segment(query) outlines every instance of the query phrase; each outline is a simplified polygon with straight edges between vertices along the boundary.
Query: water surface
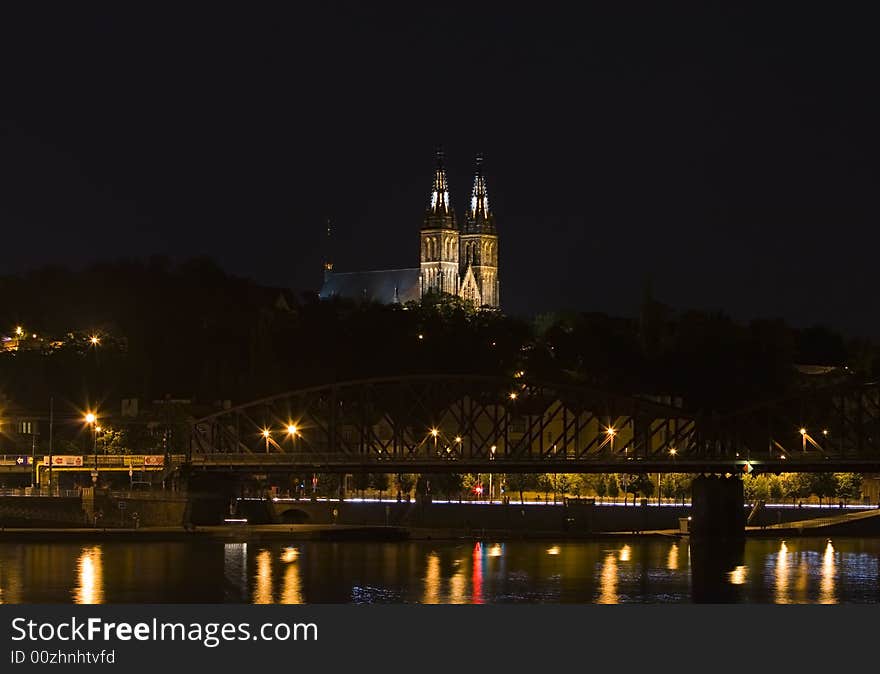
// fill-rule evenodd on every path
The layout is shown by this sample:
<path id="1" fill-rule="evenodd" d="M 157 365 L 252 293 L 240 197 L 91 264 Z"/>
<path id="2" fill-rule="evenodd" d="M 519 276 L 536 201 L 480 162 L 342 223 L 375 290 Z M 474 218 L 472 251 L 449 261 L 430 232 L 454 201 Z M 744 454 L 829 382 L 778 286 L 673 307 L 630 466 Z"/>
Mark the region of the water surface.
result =
<path id="1" fill-rule="evenodd" d="M 880 603 L 880 540 L 804 538 L 785 541 L 752 539 L 732 548 L 693 548 L 686 539 L 629 538 L 582 542 L 525 541 L 366 543 L 299 543 L 283 544 L 202 542 L 69 544 L 65 543 L 0 544 L 0 603 L 506 603 L 510 602 L 569 603 L 744 602 L 779 603 Z"/>

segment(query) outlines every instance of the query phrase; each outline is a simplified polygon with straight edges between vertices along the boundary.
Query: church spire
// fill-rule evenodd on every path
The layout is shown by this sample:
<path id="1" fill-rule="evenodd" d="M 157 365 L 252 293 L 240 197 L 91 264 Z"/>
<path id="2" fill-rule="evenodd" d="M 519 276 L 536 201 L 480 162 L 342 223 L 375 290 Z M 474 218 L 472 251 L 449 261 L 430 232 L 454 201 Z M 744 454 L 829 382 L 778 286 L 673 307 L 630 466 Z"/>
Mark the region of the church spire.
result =
<path id="1" fill-rule="evenodd" d="M 435 154 L 436 164 L 428 208 L 425 217 L 424 228 L 455 228 L 455 217 L 451 204 L 443 150 L 438 147 Z"/>
<path id="2" fill-rule="evenodd" d="M 495 222 L 490 210 L 486 182 L 482 167 L 483 161 L 483 154 L 478 154 L 476 158 L 476 169 L 472 191 L 470 207 L 466 215 L 465 232 L 472 233 L 495 233 Z"/>

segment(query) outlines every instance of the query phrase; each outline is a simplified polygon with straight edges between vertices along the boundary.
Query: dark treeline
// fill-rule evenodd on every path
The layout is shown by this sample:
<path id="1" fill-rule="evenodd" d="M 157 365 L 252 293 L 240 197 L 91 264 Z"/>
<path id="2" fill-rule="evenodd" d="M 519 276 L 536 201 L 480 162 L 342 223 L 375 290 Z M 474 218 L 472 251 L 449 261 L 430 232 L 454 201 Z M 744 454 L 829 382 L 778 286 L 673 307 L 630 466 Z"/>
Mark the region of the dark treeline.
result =
<path id="1" fill-rule="evenodd" d="M 225 398 L 240 402 L 281 391 L 351 379 L 421 373 L 467 373 L 512 376 L 521 370 L 535 380 L 577 382 L 626 394 L 679 395 L 690 408 L 722 412 L 784 393 L 800 382 L 795 364 L 835 366 L 846 376 L 871 378 L 880 370 L 877 345 L 867 340 L 848 340 L 824 327 L 796 330 L 777 320 L 756 320 L 743 325 L 722 314 L 698 312 L 677 313 L 648 298 L 638 319 L 618 318 L 595 314 L 547 314 L 530 321 L 490 312 L 474 312 L 454 298 L 434 298 L 405 307 L 298 296 L 226 274 L 210 260 L 198 259 L 177 264 L 158 258 L 97 264 L 79 272 L 53 267 L 0 279 L 0 334 L 12 335 L 15 327 L 56 340 L 54 347 L 31 348 L 0 354 L 0 395 L 25 407 L 44 407 L 50 394 L 80 405 L 128 397 L 154 399 L 169 395 L 208 402 Z M 101 345 L 90 347 L 81 335 L 100 334 Z"/>

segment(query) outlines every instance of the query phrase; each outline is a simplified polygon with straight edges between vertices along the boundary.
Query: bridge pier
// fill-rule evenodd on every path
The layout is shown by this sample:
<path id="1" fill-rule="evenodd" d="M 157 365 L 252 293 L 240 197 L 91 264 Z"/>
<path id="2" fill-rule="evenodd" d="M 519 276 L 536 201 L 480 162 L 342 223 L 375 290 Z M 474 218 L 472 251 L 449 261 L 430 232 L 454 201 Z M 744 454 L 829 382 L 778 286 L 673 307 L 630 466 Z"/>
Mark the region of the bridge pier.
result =
<path id="1" fill-rule="evenodd" d="M 744 493 L 742 481 L 736 476 L 726 477 L 701 475 L 694 479 L 692 485 L 692 520 L 690 524 L 690 533 L 692 537 L 706 539 L 735 539 L 744 538 L 745 530 Z"/>

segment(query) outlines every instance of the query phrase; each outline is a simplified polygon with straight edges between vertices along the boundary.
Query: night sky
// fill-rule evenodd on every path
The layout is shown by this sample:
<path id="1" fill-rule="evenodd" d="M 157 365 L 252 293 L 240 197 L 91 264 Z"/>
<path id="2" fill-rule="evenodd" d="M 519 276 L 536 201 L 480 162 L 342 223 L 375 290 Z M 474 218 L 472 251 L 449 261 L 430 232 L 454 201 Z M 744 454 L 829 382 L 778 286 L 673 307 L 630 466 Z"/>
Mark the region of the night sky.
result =
<path id="1" fill-rule="evenodd" d="M 723 310 L 737 318 L 781 317 L 798 326 L 823 322 L 853 334 L 880 335 L 876 274 L 878 243 L 878 45 L 870 19 L 829 4 L 814 14 L 802 4 L 756 11 L 678 5 L 613 3 L 577 11 L 548 3 L 481 5 L 440 2 L 385 10 L 320 2 L 264 11 L 247 4 L 157 11 L 151 3 L 93 11 L 78 3 L 21 14 L 4 7 L 0 28 L 3 69 L 0 114 L 0 275 L 54 262 L 77 267 L 94 260 L 161 253 L 176 259 L 209 254 L 230 272 L 303 291 L 320 286 L 325 217 L 331 216 L 337 235 L 335 261 L 338 270 L 417 266 L 419 228 L 428 199 L 436 145 L 446 151 L 453 202 L 461 221 L 471 185 L 474 155 L 482 151 L 500 237 L 502 304 L 517 315 L 567 308 L 632 316 L 649 278 L 657 298 L 677 308 Z"/>

